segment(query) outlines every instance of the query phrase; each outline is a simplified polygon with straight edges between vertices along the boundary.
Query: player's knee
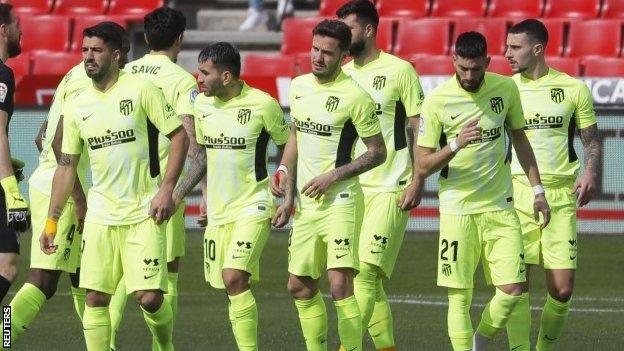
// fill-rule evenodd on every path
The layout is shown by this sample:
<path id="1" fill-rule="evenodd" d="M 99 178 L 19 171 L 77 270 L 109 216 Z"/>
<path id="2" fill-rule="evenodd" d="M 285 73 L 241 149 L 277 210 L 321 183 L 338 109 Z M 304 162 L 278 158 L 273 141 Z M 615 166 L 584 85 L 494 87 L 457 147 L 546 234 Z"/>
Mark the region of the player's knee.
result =
<path id="1" fill-rule="evenodd" d="M 514 296 L 518 296 L 522 295 L 523 291 L 522 285 L 519 283 L 513 283 L 515 284 L 510 284 L 499 286 L 497 286 L 497 289 L 508 295 Z"/>
<path id="2" fill-rule="evenodd" d="M 0 275 L 2 276 L 10 282 L 14 282 L 17 277 L 18 269 L 17 271 L 17 266 L 14 264 L 5 264 L 7 265 L 0 266 Z"/>
<path id="3" fill-rule="evenodd" d="M 287 288 L 293 298 L 298 299 L 305 300 L 313 298 L 316 292 L 314 291 L 304 284 L 296 279 L 290 278 L 287 284 Z"/>
<path id="4" fill-rule="evenodd" d="M 134 294 L 143 309 L 151 313 L 153 313 L 160 309 L 164 299 L 162 291 L 139 291 Z"/>
<path id="5" fill-rule="evenodd" d="M 245 272 L 231 269 L 226 269 L 228 270 L 223 270 L 222 276 L 225 287 L 228 295 L 236 295 L 241 293 L 249 289 L 249 274 Z"/>
<path id="6" fill-rule="evenodd" d="M 340 300 L 348 297 L 353 295 L 353 285 L 352 280 L 349 280 L 347 276 L 343 278 L 335 278 L 330 281 L 330 292 L 334 300 Z"/>
<path id="7" fill-rule="evenodd" d="M 177 273 L 179 269 L 179 257 L 177 257 L 172 261 L 167 263 L 167 266 L 168 272 L 173 273 Z"/>
<path id="8" fill-rule="evenodd" d="M 95 291 L 88 291 L 86 297 L 86 305 L 90 307 L 105 307 L 109 305 L 110 299 L 110 295 Z"/>
<path id="9" fill-rule="evenodd" d="M 554 289 L 554 291 L 549 292 L 552 298 L 558 301 L 562 302 L 566 302 L 570 300 L 572 296 L 573 290 L 571 286 L 561 286 L 563 287 L 558 287 Z"/>

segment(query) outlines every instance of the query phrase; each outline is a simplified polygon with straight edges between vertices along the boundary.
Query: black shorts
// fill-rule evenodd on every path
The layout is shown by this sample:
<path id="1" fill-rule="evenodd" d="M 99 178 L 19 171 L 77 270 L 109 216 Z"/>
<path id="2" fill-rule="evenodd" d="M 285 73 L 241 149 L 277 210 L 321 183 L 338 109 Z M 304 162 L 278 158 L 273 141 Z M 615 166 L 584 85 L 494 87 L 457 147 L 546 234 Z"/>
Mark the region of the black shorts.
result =
<path id="1" fill-rule="evenodd" d="M 13 253 L 20 254 L 19 233 L 15 230 L 8 227 L 7 222 L 7 212 L 5 203 L 4 192 L 0 186 L 0 253 Z"/>

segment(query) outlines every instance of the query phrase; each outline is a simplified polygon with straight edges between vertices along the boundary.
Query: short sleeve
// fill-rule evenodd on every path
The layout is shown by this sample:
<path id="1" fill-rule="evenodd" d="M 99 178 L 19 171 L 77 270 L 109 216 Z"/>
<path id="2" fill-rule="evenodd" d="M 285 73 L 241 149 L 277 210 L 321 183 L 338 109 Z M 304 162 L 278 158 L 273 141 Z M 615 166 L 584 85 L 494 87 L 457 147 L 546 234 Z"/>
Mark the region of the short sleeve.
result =
<path id="1" fill-rule="evenodd" d="M 142 107 L 148 118 L 154 125 L 158 129 L 161 134 L 165 135 L 169 134 L 181 126 L 181 122 L 178 118 L 174 110 L 171 105 L 167 103 L 163 94 L 162 91 L 152 84 L 150 83 L 145 83 L 141 92 L 141 99 Z"/>
<path id="2" fill-rule="evenodd" d="M 424 94 L 417 74 L 413 67 L 409 64 L 406 65 L 398 76 L 398 83 L 400 100 L 403 104 L 405 108 L 406 114 L 409 117 L 414 117 L 420 114 L 422 105 L 424 98 Z"/>
<path id="3" fill-rule="evenodd" d="M 80 136 L 80 132 L 76 121 L 77 121 L 75 114 L 71 109 L 63 109 L 63 124 L 62 153 L 75 155 L 76 154 L 81 154 L 83 146 L 81 137 Z"/>
<path id="4" fill-rule="evenodd" d="M 15 85 L 14 76 L 12 71 L 8 66 L 3 65 L 0 69 L 0 109 L 6 112 L 10 115 L 13 111 L 13 101 L 14 97 Z"/>
<path id="5" fill-rule="evenodd" d="M 523 129 L 525 125 L 525 121 L 522 107 L 521 102 L 519 91 L 516 84 L 512 82 L 509 85 L 509 106 L 506 117 L 505 124 L 510 130 L 514 130 Z"/>
<path id="6" fill-rule="evenodd" d="M 262 117 L 263 119 L 264 126 L 266 130 L 277 145 L 282 145 L 286 143 L 288 139 L 289 135 L 289 126 L 285 121 L 283 112 L 278 102 L 271 98 L 270 98 Z"/>
<path id="7" fill-rule="evenodd" d="M 363 92 L 360 99 L 355 99 L 353 103 L 352 102 L 351 114 L 350 114 L 352 122 L 360 138 L 369 137 L 380 133 L 380 127 L 379 120 L 375 112 L 375 105 L 371 97 Z"/>
<path id="8" fill-rule="evenodd" d="M 176 112 L 178 116 L 183 115 L 192 115 L 194 111 L 194 105 L 195 99 L 199 93 L 196 81 L 191 76 L 187 74 L 187 76 L 182 79 L 176 95 L 176 100 L 174 106 Z"/>
<path id="9" fill-rule="evenodd" d="M 437 149 L 442 131 L 442 125 L 440 122 L 435 106 L 434 101 L 430 98 L 425 98 L 422 107 L 420 115 L 420 123 L 417 141 L 417 145 L 423 147 Z"/>
<path id="10" fill-rule="evenodd" d="M 597 123 L 597 121 L 594 109 L 593 102 L 589 88 L 584 84 L 582 84 L 579 89 L 576 104 L 575 118 L 577 127 L 580 129 L 586 128 L 592 125 Z"/>

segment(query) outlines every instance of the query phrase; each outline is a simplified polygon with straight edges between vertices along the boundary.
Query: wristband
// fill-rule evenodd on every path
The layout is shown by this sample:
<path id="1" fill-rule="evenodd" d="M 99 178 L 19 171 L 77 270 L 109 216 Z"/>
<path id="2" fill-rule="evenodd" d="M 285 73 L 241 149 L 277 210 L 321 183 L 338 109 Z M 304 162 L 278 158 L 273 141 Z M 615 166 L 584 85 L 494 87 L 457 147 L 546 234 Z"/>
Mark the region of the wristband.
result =
<path id="1" fill-rule="evenodd" d="M 543 186 L 541 184 L 537 184 L 539 185 L 533 186 L 533 191 L 535 196 L 536 195 L 545 194 L 545 190 Z"/>
<path id="2" fill-rule="evenodd" d="M 455 139 L 450 142 L 449 146 L 452 152 L 455 153 L 458 151 L 459 147 L 457 143 L 456 139 Z"/>
<path id="3" fill-rule="evenodd" d="M 280 164 L 277 169 L 276 172 L 277 173 L 281 171 L 282 172 L 285 174 L 288 174 L 288 170 L 287 166 L 283 165 L 285 164 Z"/>
<path id="4" fill-rule="evenodd" d="M 19 191 L 17 180 L 15 176 L 10 176 L 0 180 L 0 184 L 6 193 L 18 193 Z"/>
<path id="5" fill-rule="evenodd" d="M 50 237 L 54 237 L 56 235 L 57 231 L 57 220 L 49 217 L 46 220 L 44 230 L 45 235 Z"/>

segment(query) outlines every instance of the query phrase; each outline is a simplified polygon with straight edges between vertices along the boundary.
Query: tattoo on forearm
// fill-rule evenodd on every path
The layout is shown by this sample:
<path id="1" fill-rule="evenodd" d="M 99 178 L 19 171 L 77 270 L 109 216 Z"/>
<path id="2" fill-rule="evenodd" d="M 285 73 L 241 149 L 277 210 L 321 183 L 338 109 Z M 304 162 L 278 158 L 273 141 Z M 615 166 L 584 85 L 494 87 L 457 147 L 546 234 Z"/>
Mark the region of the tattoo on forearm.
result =
<path id="1" fill-rule="evenodd" d="M 56 220 L 58 220 L 60 218 L 63 211 L 63 207 L 57 206 L 53 208 L 53 212 L 52 217 Z"/>
<path id="2" fill-rule="evenodd" d="M 347 164 L 333 170 L 334 173 L 338 181 L 344 180 L 361 174 L 383 163 L 386 156 L 385 145 L 381 134 L 376 135 L 362 139 L 367 146 L 372 144 L 372 147 L 359 157 Z"/>
<path id="3" fill-rule="evenodd" d="M 598 129 L 596 124 L 586 128 L 580 129 L 579 133 L 583 145 L 584 153 L 584 166 L 586 170 L 591 172 L 595 174 L 597 172 L 600 155 L 600 148 L 598 140 Z"/>
<path id="4" fill-rule="evenodd" d="M 72 156 L 68 154 L 62 153 L 58 161 L 58 165 L 64 166 L 68 166 L 71 165 L 72 161 Z"/>
<path id="5" fill-rule="evenodd" d="M 294 200 L 296 192 L 296 188 L 297 170 L 296 166 L 297 165 L 293 166 L 291 170 L 289 170 L 288 182 L 286 186 L 286 198 Z"/>
<path id="6" fill-rule="evenodd" d="M 207 161 L 206 152 L 200 144 L 195 146 L 192 157 L 190 157 L 190 168 L 187 175 L 178 185 L 174 191 L 173 198 L 182 199 L 202 180 L 206 173 Z"/>

